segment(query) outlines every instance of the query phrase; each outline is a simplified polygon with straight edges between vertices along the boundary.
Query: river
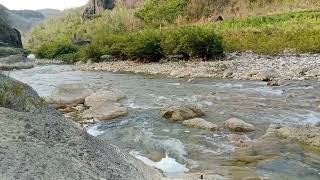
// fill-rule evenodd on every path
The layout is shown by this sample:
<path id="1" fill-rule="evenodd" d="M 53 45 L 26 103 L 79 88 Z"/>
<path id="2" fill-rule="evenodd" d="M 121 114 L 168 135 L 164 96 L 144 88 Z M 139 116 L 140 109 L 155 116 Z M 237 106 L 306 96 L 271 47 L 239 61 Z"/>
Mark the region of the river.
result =
<path id="1" fill-rule="evenodd" d="M 196 104 L 203 107 L 208 114 L 203 118 L 219 125 L 229 118 L 237 117 L 255 125 L 257 132 L 244 134 L 247 138 L 254 139 L 264 134 L 270 123 L 290 123 L 313 124 L 320 122 L 320 113 L 317 109 L 320 97 L 320 81 L 305 81 L 301 82 L 291 81 L 281 87 L 271 87 L 261 81 L 197 79 L 190 82 L 186 79 L 180 79 L 120 73 L 75 71 L 71 65 L 49 65 L 45 66 L 38 66 L 32 69 L 12 71 L 8 75 L 31 86 L 42 96 L 47 97 L 57 85 L 68 83 L 82 83 L 87 84 L 97 89 L 108 89 L 112 87 L 119 89 L 127 95 L 128 99 L 124 101 L 124 105 L 129 108 L 129 116 L 109 121 L 100 122 L 87 128 L 88 133 L 105 140 L 117 146 L 122 150 L 130 153 L 146 163 L 160 169 L 168 176 L 175 176 L 181 173 L 207 171 L 212 171 L 223 176 L 234 171 L 249 178 L 253 173 L 269 179 L 308 180 L 320 180 L 320 154 L 303 148 L 298 145 L 282 148 L 280 157 L 271 160 L 267 160 L 249 164 L 240 163 L 228 163 L 237 146 L 228 140 L 229 132 L 225 130 L 217 132 L 210 132 L 197 129 L 186 128 L 179 123 L 172 123 L 162 118 L 159 113 L 160 108 L 169 104 L 180 103 L 187 103 Z M 159 156 L 161 161 L 157 162 L 152 160 Z"/>

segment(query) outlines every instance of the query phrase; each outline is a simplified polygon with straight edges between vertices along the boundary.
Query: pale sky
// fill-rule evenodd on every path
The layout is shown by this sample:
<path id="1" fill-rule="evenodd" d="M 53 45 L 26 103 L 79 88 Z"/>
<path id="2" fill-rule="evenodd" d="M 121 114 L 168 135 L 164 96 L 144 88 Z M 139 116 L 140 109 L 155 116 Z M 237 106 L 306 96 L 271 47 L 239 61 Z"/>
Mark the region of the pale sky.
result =
<path id="1" fill-rule="evenodd" d="M 89 1 L 87 0 L 0 0 L 0 4 L 1 4 L 5 6 L 9 9 L 14 10 L 19 10 L 26 9 L 33 10 L 49 8 L 52 9 L 57 9 L 62 10 L 67 8 L 78 7 L 83 5 L 87 3 Z"/>

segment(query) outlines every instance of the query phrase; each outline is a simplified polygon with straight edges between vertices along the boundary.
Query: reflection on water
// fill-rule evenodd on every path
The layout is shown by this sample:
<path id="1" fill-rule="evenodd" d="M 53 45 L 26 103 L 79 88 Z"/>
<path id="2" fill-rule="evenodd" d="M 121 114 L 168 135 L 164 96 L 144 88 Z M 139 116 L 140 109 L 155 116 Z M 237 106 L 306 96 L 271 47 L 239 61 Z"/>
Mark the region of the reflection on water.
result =
<path id="1" fill-rule="evenodd" d="M 211 132 L 186 128 L 178 123 L 171 123 L 159 116 L 159 108 L 169 104 L 182 103 L 196 104 L 203 107 L 207 112 L 205 119 L 219 125 L 229 117 L 238 117 L 257 126 L 257 132 L 246 134 L 247 138 L 255 138 L 263 135 L 270 123 L 315 123 L 320 122 L 320 113 L 316 109 L 319 103 L 320 95 L 320 82 L 289 82 L 286 86 L 276 87 L 269 87 L 263 82 L 227 80 L 217 80 L 201 79 L 191 82 L 181 79 L 161 78 L 138 75 L 101 72 L 84 72 L 72 70 L 72 66 L 60 65 L 52 65 L 50 66 L 39 66 L 32 69 L 9 72 L 11 76 L 30 85 L 42 96 L 48 96 L 57 85 L 65 83 L 85 83 L 97 89 L 107 89 L 114 86 L 127 94 L 128 98 L 124 103 L 129 109 L 129 115 L 112 121 L 100 122 L 87 129 L 89 133 L 116 145 L 125 151 L 129 152 L 150 165 L 161 169 L 168 175 L 189 171 L 194 172 L 206 170 L 210 170 L 226 175 L 238 176 L 255 174 L 272 179 L 305 179 L 316 180 L 320 179 L 320 159 L 317 153 L 306 151 L 301 148 L 290 149 L 285 146 L 280 149 L 280 157 L 273 160 L 263 161 L 253 164 L 233 164 L 229 162 L 235 149 L 235 145 L 228 140 L 229 131 Z M 152 160 L 154 154 L 161 155 L 159 162 Z"/>

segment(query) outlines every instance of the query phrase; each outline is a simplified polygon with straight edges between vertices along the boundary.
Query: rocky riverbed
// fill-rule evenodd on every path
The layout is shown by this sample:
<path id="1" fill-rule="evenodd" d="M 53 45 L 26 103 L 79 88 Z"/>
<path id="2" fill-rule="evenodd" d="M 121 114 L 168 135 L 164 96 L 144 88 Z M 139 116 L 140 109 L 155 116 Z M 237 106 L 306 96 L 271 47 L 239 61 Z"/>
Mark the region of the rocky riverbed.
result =
<path id="1" fill-rule="evenodd" d="M 319 179 L 320 168 L 319 145 L 319 130 L 320 115 L 318 107 L 320 103 L 320 84 L 317 80 L 295 81 L 286 81 L 279 86 L 267 86 L 266 82 L 257 81 L 204 79 L 198 78 L 192 81 L 186 79 L 105 72 L 101 71 L 76 71 L 73 66 L 63 65 L 52 65 L 48 66 L 37 66 L 33 69 L 19 70 L 10 72 L 10 76 L 29 84 L 54 105 L 70 119 L 74 118 L 73 114 L 68 114 L 71 110 L 78 117 L 86 117 L 79 119 L 74 119 L 77 123 L 86 124 L 85 128 L 88 133 L 116 146 L 152 167 L 159 169 L 170 179 L 196 179 L 202 177 L 209 179 L 288 179 L 298 180 L 302 178 L 312 180 Z M 118 114 L 117 108 L 124 114 Z"/>
<path id="2" fill-rule="evenodd" d="M 226 54 L 226 58 L 220 61 L 210 61 L 206 62 L 198 61 L 185 61 L 156 63 L 149 63 L 145 64 L 132 61 L 122 61 L 81 64 L 78 63 L 76 67 L 80 70 L 99 70 L 114 72 L 124 72 L 139 73 L 170 76 L 181 78 L 198 78 L 202 77 L 211 78 L 244 79 L 257 80 L 263 80 L 267 81 L 272 80 L 295 80 L 318 79 L 320 78 L 320 54 L 299 54 L 285 53 L 278 55 L 271 56 L 261 55 L 249 52 L 244 52 L 240 53 L 230 53 Z"/>

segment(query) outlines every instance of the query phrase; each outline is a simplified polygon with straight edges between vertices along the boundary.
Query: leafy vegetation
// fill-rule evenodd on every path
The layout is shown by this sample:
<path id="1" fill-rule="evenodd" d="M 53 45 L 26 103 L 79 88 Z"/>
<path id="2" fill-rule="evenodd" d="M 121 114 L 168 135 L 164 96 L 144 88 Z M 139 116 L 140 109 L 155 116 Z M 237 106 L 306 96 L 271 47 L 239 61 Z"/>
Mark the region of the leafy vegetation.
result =
<path id="1" fill-rule="evenodd" d="M 261 53 L 277 53 L 289 48 L 302 52 L 318 52 L 320 48 L 320 11 L 316 10 L 301 11 L 299 9 L 311 9 L 320 7 L 320 2 L 316 0 L 246 0 L 242 1 L 234 0 L 223 1 L 209 0 L 146 0 L 143 6 L 133 9 L 129 9 L 122 3 L 118 2 L 115 9 L 111 11 L 107 10 L 97 15 L 93 16 L 91 20 L 83 21 L 81 19 L 83 8 L 67 10 L 62 15 L 50 19 L 34 28 L 27 38 L 27 45 L 41 58 L 58 58 L 70 62 L 81 60 L 85 61 L 89 59 L 99 60 L 102 55 L 111 55 L 117 59 L 145 59 L 149 61 L 157 61 L 170 55 L 182 55 L 186 58 L 200 58 L 206 60 L 214 59 L 220 56 L 223 51 L 238 51 L 251 50 Z M 79 41 L 90 39 L 92 44 L 86 45 L 75 45 L 70 42 L 72 37 Z M 224 21 L 214 22 L 212 20 L 216 14 L 221 14 L 226 17 Z M 294 8 L 299 11 L 266 15 L 259 15 L 287 11 Z"/>

